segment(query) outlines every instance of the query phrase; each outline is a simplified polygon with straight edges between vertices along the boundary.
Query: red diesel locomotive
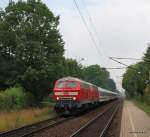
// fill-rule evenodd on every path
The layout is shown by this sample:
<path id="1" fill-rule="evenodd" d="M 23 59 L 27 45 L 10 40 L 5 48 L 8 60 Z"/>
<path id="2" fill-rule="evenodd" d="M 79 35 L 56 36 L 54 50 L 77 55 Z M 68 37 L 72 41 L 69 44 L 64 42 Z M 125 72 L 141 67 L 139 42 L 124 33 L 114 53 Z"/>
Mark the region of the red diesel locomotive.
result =
<path id="1" fill-rule="evenodd" d="M 68 114 L 87 109 L 92 106 L 97 105 L 101 102 L 103 101 L 110 100 L 116 98 L 116 93 L 111 92 L 107 90 L 100 88 L 92 84 L 74 77 L 66 77 L 56 81 L 54 89 L 54 100 L 56 100 L 55 111 L 58 113 Z"/>

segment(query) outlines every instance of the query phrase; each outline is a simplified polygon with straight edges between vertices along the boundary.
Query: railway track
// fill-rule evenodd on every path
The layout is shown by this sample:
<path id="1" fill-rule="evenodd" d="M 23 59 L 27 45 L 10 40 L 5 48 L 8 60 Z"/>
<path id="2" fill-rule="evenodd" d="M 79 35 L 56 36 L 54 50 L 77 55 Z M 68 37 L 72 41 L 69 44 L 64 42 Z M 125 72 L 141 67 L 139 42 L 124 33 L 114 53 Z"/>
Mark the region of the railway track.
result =
<path id="1" fill-rule="evenodd" d="M 26 137 L 40 131 L 41 130 L 56 126 L 59 124 L 60 124 L 72 118 L 73 117 L 68 118 L 64 118 L 54 117 L 56 118 L 49 119 L 36 123 L 29 125 L 19 128 L 9 131 L 8 131 L 1 133 L 0 132 L 0 137 Z"/>
<path id="2" fill-rule="evenodd" d="M 105 133 L 106 133 L 108 128 L 110 125 L 112 120 L 116 113 L 119 108 L 120 104 L 114 103 L 111 108 L 106 110 L 108 111 L 103 111 L 105 112 L 101 113 L 91 120 L 86 124 L 80 128 L 80 129 L 73 133 L 70 137 L 104 137 Z"/>
<path id="3" fill-rule="evenodd" d="M 79 117 L 60 118 L 56 117 L 57 118 L 50 119 L 37 123 L 20 128 L 10 131 L 4 133 L 0 133 L 0 137 L 28 137 L 34 135 L 32 136 L 37 136 L 41 137 L 42 136 L 47 137 L 51 136 L 50 137 L 58 136 L 56 137 L 85 137 L 103 137 L 103 136 L 110 124 L 119 106 L 117 105 L 119 101 L 115 101 L 115 102 L 109 105 L 108 103 L 107 106 L 106 104 L 107 108 L 106 110 L 105 105 L 103 106 L 100 108 L 104 111 L 102 111 L 98 114 L 94 114 L 95 115 L 93 119 L 93 114 L 93 112 L 89 112 L 89 114 L 88 113 Z M 86 124 L 84 124 L 78 128 L 76 129 L 70 127 L 74 125 L 76 127 L 75 125 L 78 125 L 79 121 L 84 118 L 82 117 L 87 117 L 85 118 L 91 117 Z M 69 131 L 67 131 L 67 129 L 70 130 L 74 130 L 73 132 Z M 47 132 L 50 135 L 46 135 Z M 61 129 L 60 127 L 62 127 L 62 131 Z M 83 119 L 82 123 L 84 121 Z M 41 134 L 45 133 L 44 134 L 44 135 Z M 90 113 L 92 114 L 91 116 Z M 65 127 L 65 131 L 64 129 Z"/>
<path id="4" fill-rule="evenodd" d="M 103 129 L 105 128 L 108 120 L 112 115 L 112 119 L 113 118 L 112 114 L 115 115 L 115 113 L 113 114 L 115 107 L 117 112 L 117 108 L 116 107 L 119 102 L 117 101 L 111 101 L 113 102 L 109 102 L 96 109 L 95 110 L 75 118 L 58 125 L 54 127 L 50 128 L 47 129 L 39 133 L 37 133 L 33 134 L 33 137 L 97 137 L 95 133 L 94 135 L 92 132 L 96 133 L 96 131 L 93 131 L 92 127 L 93 128 L 101 128 L 101 131 L 98 131 L 98 137 L 103 130 L 103 135 L 107 129 L 108 128 Z M 101 119 L 100 124 L 98 123 L 97 127 L 93 127 L 96 125 L 93 125 L 89 128 L 88 129 L 84 127 L 87 127 L 87 125 L 91 125 L 92 121 L 95 123 L 95 122 L 100 119 Z M 85 133 L 88 132 L 88 134 L 79 134 L 80 131 L 85 128 Z M 107 127 L 110 125 L 108 123 Z M 106 114 L 110 113 L 109 114 L 109 115 Z M 111 123 L 111 120 L 110 121 Z"/>

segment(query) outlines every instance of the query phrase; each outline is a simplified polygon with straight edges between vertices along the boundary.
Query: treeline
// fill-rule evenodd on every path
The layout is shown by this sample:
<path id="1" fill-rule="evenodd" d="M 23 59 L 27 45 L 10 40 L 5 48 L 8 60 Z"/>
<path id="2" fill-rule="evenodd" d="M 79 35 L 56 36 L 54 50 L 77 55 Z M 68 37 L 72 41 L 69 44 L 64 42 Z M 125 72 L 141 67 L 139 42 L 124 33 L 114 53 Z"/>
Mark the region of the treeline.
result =
<path id="1" fill-rule="evenodd" d="M 126 72 L 123 77 L 123 87 L 126 91 L 126 93 L 128 97 L 140 99 L 142 101 L 150 105 L 150 46 L 149 46 L 144 56 L 143 57 L 143 61 L 137 63 L 133 65 L 129 66 Z"/>
<path id="2" fill-rule="evenodd" d="M 59 16 L 54 16 L 54 14 L 50 11 L 46 5 L 39 0 L 28 0 L 26 1 L 21 1 L 9 3 L 9 4 L 4 10 L 0 9 L 0 74 L 0 101 L 10 95 L 13 104 L 17 103 L 17 99 L 18 92 L 23 92 L 24 99 L 31 100 L 28 98 L 35 98 L 29 103 L 23 103 L 30 105 L 35 104 L 37 105 L 52 91 L 55 80 L 65 76 L 73 76 L 81 78 L 99 86 L 115 91 L 116 87 L 114 81 L 109 78 L 109 72 L 97 65 L 93 65 L 88 67 L 84 67 L 75 60 L 71 59 L 66 59 L 64 56 L 64 42 L 58 28 L 59 22 Z M 6 89 L 10 89 L 15 94 L 8 94 Z M 15 93 L 13 87 L 17 87 L 17 93 Z"/>

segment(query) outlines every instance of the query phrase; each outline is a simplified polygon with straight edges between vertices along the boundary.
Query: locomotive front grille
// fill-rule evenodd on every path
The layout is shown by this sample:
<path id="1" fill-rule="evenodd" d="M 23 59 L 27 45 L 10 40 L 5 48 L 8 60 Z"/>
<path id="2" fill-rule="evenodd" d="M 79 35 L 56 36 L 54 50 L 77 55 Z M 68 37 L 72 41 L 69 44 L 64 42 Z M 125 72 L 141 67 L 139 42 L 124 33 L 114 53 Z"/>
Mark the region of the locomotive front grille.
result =
<path id="1" fill-rule="evenodd" d="M 60 97 L 60 100 L 65 100 L 63 101 L 68 100 L 73 100 L 72 97 Z"/>

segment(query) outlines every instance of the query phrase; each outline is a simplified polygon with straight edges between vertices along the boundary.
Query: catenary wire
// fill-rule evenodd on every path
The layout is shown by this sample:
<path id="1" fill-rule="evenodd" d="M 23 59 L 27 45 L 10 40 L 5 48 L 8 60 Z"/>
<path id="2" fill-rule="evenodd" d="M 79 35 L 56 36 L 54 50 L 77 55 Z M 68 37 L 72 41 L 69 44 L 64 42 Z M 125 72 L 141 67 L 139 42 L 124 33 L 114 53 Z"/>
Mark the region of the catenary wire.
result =
<path id="1" fill-rule="evenodd" d="M 85 26 L 85 28 L 86 28 L 93 43 L 93 44 L 95 47 L 97 51 L 99 56 L 101 57 L 102 53 L 101 55 L 101 52 L 97 46 L 96 42 L 93 36 L 91 31 L 90 30 L 86 21 L 80 9 L 76 0 L 73 0 L 75 5 L 82 20 Z"/>

